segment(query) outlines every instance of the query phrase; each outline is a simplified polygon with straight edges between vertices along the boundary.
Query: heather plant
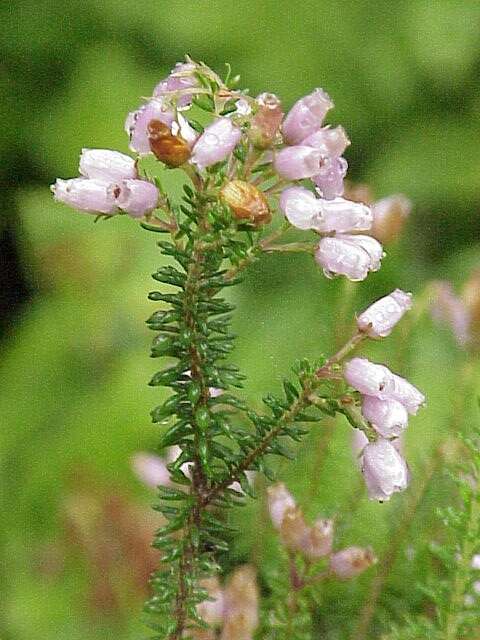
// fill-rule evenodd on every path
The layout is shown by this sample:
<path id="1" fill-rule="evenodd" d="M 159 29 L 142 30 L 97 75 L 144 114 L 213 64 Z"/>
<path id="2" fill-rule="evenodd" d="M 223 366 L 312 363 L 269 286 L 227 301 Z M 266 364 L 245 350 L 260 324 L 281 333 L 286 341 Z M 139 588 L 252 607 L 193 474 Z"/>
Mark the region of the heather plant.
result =
<path id="1" fill-rule="evenodd" d="M 364 437 L 359 458 L 369 498 L 383 503 L 408 486 L 409 471 L 398 440 L 426 399 L 418 389 L 384 365 L 351 354 L 366 341 L 386 338 L 412 305 L 411 295 L 398 288 L 382 297 L 357 316 L 355 334 L 343 336 L 342 345 L 313 362 L 299 358 L 279 393 L 265 395 L 263 412 L 248 406 L 239 391 L 245 378 L 229 357 L 235 341 L 230 326 L 233 309 L 227 290 L 240 283 L 247 267 L 274 252 L 309 253 L 328 278 L 341 277 L 356 283 L 379 269 L 384 255 L 382 244 L 398 234 L 410 205 L 399 195 L 370 205 L 343 184 L 348 166 L 343 154 L 350 142 L 343 128 L 323 124 L 333 102 L 321 88 L 298 100 L 285 117 L 279 97 L 265 92 L 255 98 L 237 87 L 239 79 L 228 71 L 224 79 L 205 65 L 187 58 L 154 88 L 153 95 L 127 117 L 125 127 L 134 157 L 107 149 L 82 149 L 78 178 L 56 181 L 52 188 L 56 200 L 105 222 L 118 215 L 129 215 L 153 236 L 167 262 L 152 275 L 161 286 L 148 297 L 159 305 L 146 322 L 155 333 L 150 355 L 168 362 L 149 382 L 150 386 L 170 388 L 170 395 L 151 412 L 152 421 L 160 426 L 159 458 L 146 453 L 134 459 L 135 470 L 146 483 L 157 486 L 158 498 L 155 508 L 164 518 L 152 545 L 161 552 L 160 568 L 151 577 L 152 596 L 145 607 L 155 638 L 251 638 L 256 632 L 265 637 L 310 637 L 316 585 L 324 581 L 353 579 L 375 562 L 374 551 L 367 546 L 334 547 L 334 521 L 321 517 L 310 525 L 285 485 L 273 484 L 268 491 L 272 522 L 279 535 L 287 567 L 270 580 L 270 599 L 260 606 L 254 567 L 238 567 L 226 580 L 218 578 L 235 535 L 225 515 L 254 496 L 257 476 L 275 479 L 274 457 L 290 460 L 303 436 L 337 414 Z M 181 193 L 171 186 L 170 171 L 181 181 Z"/>

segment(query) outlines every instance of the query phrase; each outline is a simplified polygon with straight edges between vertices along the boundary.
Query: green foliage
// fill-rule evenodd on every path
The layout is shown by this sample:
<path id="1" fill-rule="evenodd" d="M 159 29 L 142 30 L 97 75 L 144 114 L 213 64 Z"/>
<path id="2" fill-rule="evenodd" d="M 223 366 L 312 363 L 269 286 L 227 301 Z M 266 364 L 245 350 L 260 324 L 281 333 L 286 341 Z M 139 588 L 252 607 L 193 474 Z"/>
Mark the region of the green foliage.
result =
<path id="1" fill-rule="evenodd" d="M 456 466 L 452 479 L 458 488 L 455 504 L 438 510 L 438 514 L 446 530 L 445 537 L 441 543 L 432 543 L 429 548 L 434 558 L 434 570 L 428 578 L 427 583 L 421 586 L 422 593 L 434 608 L 434 614 L 428 618 L 424 616 L 409 616 L 403 626 L 395 628 L 384 640 L 419 640 L 423 639 L 448 640 L 472 639 L 478 631 L 478 624 L 480 612 L 480 602 L 475 583 L 478 584 L 479 572 L 472 563 L 474 556 L 480 552 L 480 429 L 477 425 L 470 438 L 461 438 L 464 448 L 464 464 Z"/>

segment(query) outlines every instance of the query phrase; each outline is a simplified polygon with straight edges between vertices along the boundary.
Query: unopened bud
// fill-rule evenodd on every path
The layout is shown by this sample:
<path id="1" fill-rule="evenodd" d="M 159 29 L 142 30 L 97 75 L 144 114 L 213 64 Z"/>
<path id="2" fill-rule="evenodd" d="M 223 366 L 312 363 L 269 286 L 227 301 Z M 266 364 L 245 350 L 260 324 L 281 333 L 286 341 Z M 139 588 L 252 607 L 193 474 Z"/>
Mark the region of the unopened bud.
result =
<path id="1" fill-rule="evenodd" d="M 388 336 L 394 327 L 408 310 L 412 308 L 411 294 L 403 291 L 399 289 L 395 289 L 392 293 L 378 300 L 367 308 L 357 319 L 357 325 L 360 330 L 365 332 L 369 336 L 375 338 Z"/>
<path id="2" fill-rule="evenodd" d="M 385 245 L 399 239 L 405 223 L 410 213 L 412 206 L 410 200 L 401 194 L 397 194 L 383 199 L 373 204 L 372 209 L 374 217 L 374 221 L 372 229 L 372 235 Z"/>
<path id="3" fill-rule="evenodd" d="M 288 548 L 295 551 L 303 551 L 309 535 L 309 528 L 305 521 L 302 511 L 299 507 L 289 507 L 285 512 L 281 523 L 280 532 L 283 544 Z"/>
<path id="4" fill-rule="evenodd" d="M 271 215 L 267 200 L 263 193 L 254 186 L 246 182 L 239 180 L 234 180 L 225 184 L 220 192 L 220 196 L 223 202 L 229 206 L 233 213 L 234 217 L 238 220 L 250 222 L 257 226 L 271 222 Z"/>
<path id="5" fill-rule="evenodd" d="M 280 101 L 276 95 L 271 93 L 261 93 L 256 100 L 258 109 L 252 120 L 249 132 L 249 137 L 255 147 L 262 149 L 268 148 L 274 141 L 277 135 L 283 116 L 283 114 Z"/>
<path id="6" fill-rule="evenodd" d="M 409 478 L 408 468 L 402 457 L 391 443 L 387 439 L 379 438 L 377 441 L 368 443 L 363 450 L 362 463 L 362 471 L 368 492 L 369 498 L 373 500 L 388 501 L 393 493 L 403 491 L 408 486 Z"/>
<path id="7" fill-rule="evenodd" d="M 362 404 L 362 413 L 365 419 L 369 421 L 377 432 L 385 438 L 398 437 L 408 425 L 408 411 L 399 401 L 391 399 L 382 400 L 373 396 L 364 396 Z"/>
<path id="8" fill-rule="evenodd" d="M 330 559 L 330 569 L 336 576 L 342 580 L 347 580 L 356 577 L 371 566 L 376 563 L 376 558 L 371 548 L 363 548 L 355 546 L 351 546 L 332 555 Z"/>
<path id="9" fill-rule="evenodd" d="M 147 128 L 150 147 L 156 158 L 171 168 L 182 166 L 190 157 L 191 153 L 189 144 L 184 138 L 179 135 L 173 135 L 169 126 L 159 120 L 151 120 L 148 124 Z"/>
<path id="10" fill-rule="evenodd" d="M 316 559 L 330 554 L 332 548 L 334 527 L 333 520 L 323 519 L 317 519 L 310 529 L 307 543 L 304 548 L 305 555 L 311 559 Z"/>

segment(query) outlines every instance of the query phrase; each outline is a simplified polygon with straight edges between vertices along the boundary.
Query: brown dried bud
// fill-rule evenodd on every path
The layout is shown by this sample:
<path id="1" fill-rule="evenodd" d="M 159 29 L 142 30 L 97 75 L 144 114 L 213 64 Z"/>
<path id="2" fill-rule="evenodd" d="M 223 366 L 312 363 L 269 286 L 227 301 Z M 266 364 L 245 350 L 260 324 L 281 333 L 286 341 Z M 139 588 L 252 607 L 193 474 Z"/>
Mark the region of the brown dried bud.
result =
<path id="1" fill-rule="evenodd" d="M 276 95 L 271 93 L 261 93 L 256 100 L 258 108 L 252 120 L 249 132 L 249 137 L 255 147 L 259 149 L 266 149 L 274 142 L 282 122 L 283 114 L 280 101 Z"/>
<path id="2" fill-rule="evenodd" d="M 169 126 L 158 120 L 151 120 L 148 124 L 147 128 L 150 147 L 156 158 L 171 168 L 179 167 L 184 164 L 191 156 L 191 150 L 187 141 L 179 135 L 173 135 Z"/>
<path id="3" fill-rule="evenodd" d="M 246 182 L 239 180 L 234 180 L 225 184 L 220 191 L 220 197 L 224 203 L 228 205 L 231 209 L 235 218 L 243 221 L 250 222 L 256 226 L 267 224 L 271 221 L 271 214 L 267 200 L 263 193 L 254 186 Z"/>
<path id="4" fill-rule="evenodd" d="M 285 546 L 293 551 L 298 551 L 310 559 L 314 560 L 327 555 L 331 552 L 333 540 L 333 520 L 318 519 L 312 527 L 306 523 L 301 509 L 297 507 L 291 507 L 286 509 L 282 521 L 280 529 L 282 541 Z"/>
<path id="5" fill-rule="evenodd" d="M 221 636 L 221 640 L 250 640 L 253 636 L 255 630 L 258 624 L 258 589 L 256 583 L 255 570 L 250 565 L 245 565 L 236 569 L 226 586 L 225 592 L 224 624 Z"/>
<path id="6" fill-rule="evenodd" d="M 291 507 L 286 509 L 281 523 L 280 532 L 283 544 L 288 548 L 295 551 L 303 551 L 309 538 L 310 529 L 306 523 L 301 509 L 298 507 Z"/>
<path id="7" fill-rule="evenodd" d="M 374 564 L 377 560 L 371 548 L 364 548 L 352 546 L 333 554 L 330 559 L 330 569 L 336 576 L 342 580 L 347 580 L 357 576 Z"/>
<path id="8" fill-rule="evenodd" d="M 370 234 L 383 244 L 387 244 L 397 240 L 400 236 L 407 218 L 409 216 L 412 206 L 410 200 L 401 194 L 393 195 L 376 202 L 372 206 L 372 210 L 374 218 L 373 225 Z"/>

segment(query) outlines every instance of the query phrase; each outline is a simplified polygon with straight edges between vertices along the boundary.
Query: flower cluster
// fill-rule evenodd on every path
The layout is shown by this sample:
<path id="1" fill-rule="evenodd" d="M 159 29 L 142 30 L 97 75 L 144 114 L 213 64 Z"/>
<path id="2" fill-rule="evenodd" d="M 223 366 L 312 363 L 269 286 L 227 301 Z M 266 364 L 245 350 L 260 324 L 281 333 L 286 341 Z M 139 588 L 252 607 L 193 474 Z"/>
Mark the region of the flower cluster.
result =
<path id="1" fill-rule="evenodd" d="M 334 523 L 331 519 L 317 519 L 311 527 L 306 522 L 301 509 L 283 483 L 278 483 L 268 488 L 268 503 L 271 520 L 275 528 L 279 533 L 283 544 L 291 553 L 300 553 L 308 562 L 314 562 L 324 558 L 327 562 L 327 573 L 323 575 L 345 580 L 355 577 L 375 563 L 375 557 L 371 549 L 352 546 L 333 553 Z"/>
<path id="2" fill-rule="evenodd" d="M 371 498 L 385 500 L 408 484 L 407 466 L 392 442 L 406 427 L 409 413 L 414 415 L 425 399 L 417 389 L 385 367 L 357 357 L 347 363 L 341 376 L 342 361 L 362 339 L 387 337 L 411 305 L 411 296 L 399 289 L 376 302 L 357 317 L 357 332 L 336 354 L 315 364 L 301 359 L 294 368 L 294 380 L 284 379 L 282 396 L 266 395 L 262 412 L 251 409 L 235 392 L 245 378 L 229 358 L 235 340 L 230 328 L 232 305 L 221 292 L 240 281 L 242 270 L 265 253 L 276 251 L 304 251 L 313 255 L 328 277 L 339 275 L 354 281 L 364 280 L 370 272 L 378 270 L 384 254 L 380 236 L 398 235 L 399 220 L 406 218 L 407 202 L 398 196 L 369 205 L 369 198 L 344 197 L 347 163 L 343 156 L 349 141 L 344 129 L 323 124 L 333 102 L 321 88 L 298 100 L 284 118 L 281 102 L 275 94 L 263 92 L 255 98 L 236 88 L 236 78 L 221 78 L 205 65 L 187 58 L 153 89 L 152 96 L 127 117 L 125 125 L 132 157 L 113 150 L 87 149 L 82 151 L 78 178 L 57 181 L 52 187 L 55 199 L 81 211 L 107 218 L 123 213 L 138 219 L 142 227 L 163 237 L 158 243 L 164 260 L 153 276 L 163 289 L 150 292 L 149 299 L 162 304 L 146 322 L 155 333 L 150 356 L 169 360 L 148 382 L 152 387 L 168 387 L 171 393 L 151 412 L 152 422 L 162 425 L 161 445 L 165 458 L 139 453 L 131 461 L 139 479 L 157 490 L 163 523 L 155 535 L 154 546 L 162 551 L 162 565 L 151 581 L 154 593 L 145 610 L 155 618 L 156 638 L 179 640 L 188 634 L 200 638 L 251 638 L 257 625 L 257 592 L 250 568 L 239 569 L 224 589 L 216 579 L 218 554 L 228 548 L 229 529 L 221 511 L 239 504 L 253 493 L 251 483 L 255 472 L 273 477 L 267 461 L 270 456 L 290 457 L 287 442 L 300 440 L 306 432 L 298 423 L 318 423 L 326 416 L 342 413 L 369 438 L 362 455 L 362 467 Z M 333 552 L 333 521 L 320 518 L 310 526 L 288 491 L 280 484 L 268 490 L 272 519 L 290 556 L 299 560 L 298 580 L 319 578 L 302 573 L 318 561 L 327 563 L 326 576 L 348 580 L 375 562 L 371 550 L 355 547 Z M 168 193 L 162 185 L 167 170 L 174 170 L 184 186 L 181 195 Z M 278 240 L 294 229 L 316 233 L 313 242 L 283 242 Z M 144 156 L 151 155 L 163 165 L 154 178 L 147 171 Z M 283 213 L 281 223 L 267 235 L 264 231 L 277 209 Z M 345 379 L 357 392 L 345 391 Z M 212 626 L 205 630 L 201 618 Z"/>
<path id="3" fill-rule="evenodd" d="M 125 125 L 131 151 L 138 155 L 136 160 L 116 151 L 97 149 L 84 149 L 80 162 L 81 177 L 68 180 L 58 179 L 52 188 L 56 199 L 78 210 L 107 217 L 124 212 L 135 218 L 150 217 L 155 208 L 163 208 L 165 203 L 156 185 L 146 175 L 139 177 L 139 158 L 152 153 L 168 168 L 182 168 L 191 178 L 193 173 L 202 176 L 211 169 L 217 169 L 225 175 L 220 197 L 238 221 L 258 227 L 270 223 L 272 209 L 278 206 L 292 226 L 305 230 L 312 230 L 323 237 L 313 248 L 316 260 L 327 276 L 342 275 L 354 281 L 364 280 L 369 272 L 378 270 L 384 253 L 377 234 L 364 235 L 374 227 L 389 229 L 399 226 L 393 219 L 407 206 L 401 196 L 369 206 L 342 197 L 348 163 L 342 156 L 350 142 L 342 126 L 324 125 L 324 118 L 334 104 L 325 91 L 318 89 L 297 101 L 285 117 L 279 99 L 272 93 L 262 93 L 254 99 L 246 93 L 232 89 L 209 68 L 188 59 L 186 63 L 178 63 L 168 77 L 158 83 L 151 97 L 136 110 L 128 114 Z M 203 126 L 191 116 L 198 108 L 213 115 L 210 124 Z M 271 200 L 282 189 L 278 205 Z M 273 188 L 268 181 L 273 175 L 277 181 Z"/>
<path id="4" fill-rule="evenodd" d="M 83 149 L 80 158 L 79 170 L 81 177 L 66 180 L 58 179 L 52 187 L 55 199 L 84 212 L 110 216 L 122 211 L 134 218 L 140 218 L 150 213 L 158 207 L 159 193 L 157 187 L 149 181 L 138 178 L 136 162 L 130 157 L 117 151 L 97 149 Z"/>
<path id="5" fill-rule="evenodd" d="M 417 388 L 382 364 L 371 363 L 367 358 L 355 357 L 347 362 L 344 367 L 344 376 L 348 384 L 360 393 L 361 417 L 367 424 L 367 443 L 362 452 L 362 470 L 370 498 L 382 501 L 388 500 L 392 494 L 407 488 L 409 475 L 407 466 L 392 440 L 399 437 L 407 427 L 409 415 L 415 415 L 425 401 L 425 397 Z M 357 324 L 359 331 L 371 338 L 380 338 L 388 336 L 404 314 L 412 307 L 411 295 L 397 288 L 390 294 L 375 302 L 357 317 Z"/>

